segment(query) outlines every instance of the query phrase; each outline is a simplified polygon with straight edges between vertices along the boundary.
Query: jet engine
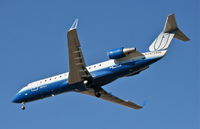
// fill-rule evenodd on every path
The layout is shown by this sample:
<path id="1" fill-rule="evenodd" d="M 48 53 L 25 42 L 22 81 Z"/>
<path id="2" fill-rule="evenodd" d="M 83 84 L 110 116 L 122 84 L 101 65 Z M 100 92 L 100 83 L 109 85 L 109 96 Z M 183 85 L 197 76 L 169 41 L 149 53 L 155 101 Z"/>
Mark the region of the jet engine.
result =
<path id="1" fill-rule="evenodd" d="M 108 52 L 108 57 L 111 59 L 117 59 L 127 56 L 127 55 L 136 51 L 136 48 L 126 48 L 123 47 L 119 48 L 113 49 Z"/>

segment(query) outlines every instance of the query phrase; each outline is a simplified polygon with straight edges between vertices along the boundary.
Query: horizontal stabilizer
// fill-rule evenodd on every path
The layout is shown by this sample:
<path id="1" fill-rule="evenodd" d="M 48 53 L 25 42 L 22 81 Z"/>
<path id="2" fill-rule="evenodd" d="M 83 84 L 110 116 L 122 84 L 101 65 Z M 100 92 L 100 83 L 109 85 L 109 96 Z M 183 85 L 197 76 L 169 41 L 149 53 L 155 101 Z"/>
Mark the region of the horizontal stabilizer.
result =
<path id="1" fill-rule="evenodd" d="M 182 31 L 178 29 L 175 34 L 175 38 L 176 38 L 183 41 L 189 41 L 190 39 L 182 32 L 180 32 Z"/>
<path id="2" fill-rule="evenodd" d="M 176 22 L 174 14 L 172 14 L 167 17 L 167 18 L 163 32 L 166 33 L 171 33 L 175 32 L 175 38 L 180 39 L 178 40 L 186 41 L 191 40 L 182 32 L 181 31 L 178 27 Z"/>

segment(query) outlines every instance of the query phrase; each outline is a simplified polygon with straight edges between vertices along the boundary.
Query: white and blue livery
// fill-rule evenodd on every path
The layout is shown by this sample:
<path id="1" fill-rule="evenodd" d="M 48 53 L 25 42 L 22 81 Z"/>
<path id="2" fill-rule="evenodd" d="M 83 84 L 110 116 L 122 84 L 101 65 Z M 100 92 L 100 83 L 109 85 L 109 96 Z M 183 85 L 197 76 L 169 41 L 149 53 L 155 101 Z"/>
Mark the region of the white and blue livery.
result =
<path id="1" fill-rule="evenodd" d="M 30 83 L 19 91 L 14 98 L 12 102 L 22 104 L 21 108 L 24 110 L 25 108 L 25 103 L 41 99 L 63 93 L 68 92 L 75 92 L 98 97 L 99 98 L 135 109 L 140 109 L 143 107 L 130 101 L 126 101 L 114 96 L 106 91 L 101 87 L 119 78 L 123 77 L 132 76 L 138 74 L 142 71 L 148 68 L 152 64 L 160 59 L 166 55 L 167 49 L 171 42 L 174 37 L 180 40 L 185 41 L 189 40 L 179 29 L 176 23 L 175 19 L 174 14 L 168 16 L 163 30 L 160 34 L 149 47 L 149 52 L 142 53 L 138 52 L 135 48 L 120 48 L 114 49 L 108 52 L 108 56 L 110 60 L 89 66 L 86 66 L 78 38 L 77 31 L 76 32 L 78 20 L 77 19 L 67 33 L 68 43 L 69 67 L 69 72 L 61 74 L 51 77 L 40 80 Z"/>

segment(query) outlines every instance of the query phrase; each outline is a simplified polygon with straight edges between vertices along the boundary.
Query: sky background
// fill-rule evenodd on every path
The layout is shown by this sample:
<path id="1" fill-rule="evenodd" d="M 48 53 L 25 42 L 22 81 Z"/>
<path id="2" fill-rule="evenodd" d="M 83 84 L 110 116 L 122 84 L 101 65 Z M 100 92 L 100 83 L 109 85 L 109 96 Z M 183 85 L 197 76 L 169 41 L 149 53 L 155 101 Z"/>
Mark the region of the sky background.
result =
<path id="1" fill-rule="evenodd" d="M 200 27 L 198 23 L 200 16 L 199 14 L 200 10 L 198 0 L 139 0 L 103 0 L 99 1 L 89 0 L 17 0 L 0 0 L 0 57 L 1 61 L 0 66 L 0 79 L 1 83 L 0 106 L 0 129 L 200 129 L 199 95 L 199 60 L 200 56 L 199 52 L 199 31 Z M 140 74 L 132 77 L 125 77 L 105 86 L 105 89 L 122 98 L 131 100 L 142 105 L 147 100 L 146 106 L 140 110 L 135 110 L 131 109 L 92 97 L 74 93 L 68 93 L 26 104 L 26 110 L 22 111 L 19 104 L 10 103 L 12 99 L 21 88 L 31 82 L 68 71 L 68 58 L 66 32 L 69 29 L 75 18 L 79 18 L 78 32 L 86 62 L 89 65 L 107 60 L 107 51 L 111 49 L 122 47 L 136 47 L 138 51 L 143 52 L 148 51 L 148 47 L 162 30 L 167 16 L 175 12 L 178 25 L 181 29 L 191 40 L 188 42 L 183 42 L 175 39 L 171 45 L 167 56 Z"/>

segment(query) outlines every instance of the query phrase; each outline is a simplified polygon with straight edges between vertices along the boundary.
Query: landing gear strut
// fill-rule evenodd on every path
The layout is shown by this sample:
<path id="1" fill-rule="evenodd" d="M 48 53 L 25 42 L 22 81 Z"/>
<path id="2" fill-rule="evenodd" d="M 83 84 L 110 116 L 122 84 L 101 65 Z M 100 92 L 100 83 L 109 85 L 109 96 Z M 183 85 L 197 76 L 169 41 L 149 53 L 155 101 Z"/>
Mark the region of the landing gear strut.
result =
<path id="1" fill-rule="evenodd" d="M 101 97 L 100 88 L 101 87 L 95 86 L 94 87 L 94 94 L 97 98 Z"/>
<path id="2" fill-rule="evenodd" d="M 101 97 L 100 89 L 102 89 L 98 86 L 92 85 L 89 85 L 91 89 L 91 86 L 94 90 L 94 94 L 97 98 Z M 84 80 L 83 83 L 84 86 L 87 87 L 89 83 L 93 82 L 91 81 L 93 80 Z M 87 89 L 89 89 L 88 87 Z"/>
<path id="3" fill-rule="evenodd" d="M 22 102 L 21 109 L 24 110 L 25 110 L 25 104 L 26 103 Z"/>

